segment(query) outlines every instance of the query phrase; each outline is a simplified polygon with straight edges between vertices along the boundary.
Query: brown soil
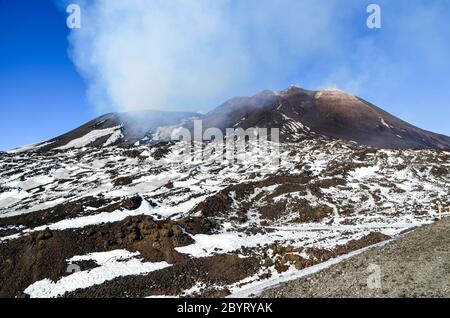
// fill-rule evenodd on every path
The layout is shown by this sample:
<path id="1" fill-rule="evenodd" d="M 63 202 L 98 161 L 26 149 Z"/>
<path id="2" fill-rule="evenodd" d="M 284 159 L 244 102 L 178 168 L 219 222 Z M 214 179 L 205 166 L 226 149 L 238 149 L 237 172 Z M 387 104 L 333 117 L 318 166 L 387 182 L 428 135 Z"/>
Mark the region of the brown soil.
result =
<path id="1" fill-rule="evenodd" d="M 152 153 L 152 157 L 157 160 L 159 160 L 163 158 L 170 152 L 170 148 L 173 144 L 173 142 L 160 142 L 153 147 L 155 147 L 155 151 Z"/>
<path id="2" fill-rule="evenodd" d="M 374 248 L 310 276 L 289 282 L 263 293 L 263 297 L 291 297 L 295 298 L 312 297 L 330 297 L 335 298 L 352 297 L 411 298 L 450 297 L 450 286 L 448 278 L 450 277 L 450 219 L 448 218 L 407 233 L 405 236 L 380 248 Z M 375 273 L 368 268 L 370 264 L 379 266 L 380 272 L 380 285 L 376 288 L 369 288 L 368 281 L 370 274 Z"/>
<path id="3" fill-rule="evenodd" d="M 381 233 L 377 232 L 373 232 L 360 239 L 356 240 L 351 240 L 345 244 L 336 246 L 333 250 L 317 249 L 308 249 L 307 252 L 312 258 L 321 262 L 346 254 L 352 251 L 356 250 L 379 243 L 390 239 L 390 237 Z"/>
<path id="4" fill-rule="evenodd" d="M 83 255 L 93 252 L 107 251 L 117 249 L 125 249 L 131 251 L 139 251 L 145 260 L 154 262 L 165 261 L 172 264 L 186 261 L 188 256 L 177 252 L 174 248 L 191 244 L 194 242 L 184 231 L 188 229 L 192 234 L 209 233 L 214 230 L 214 226 L 211 222 L 193 218 L 183 222 L 167 221 L 156 221 L 147 216 L 126 217 L 122 222 L 104 224 L 99 226 L 92 226 L 81 229 L 58 231 L 47 230 L 30 234 L 26 236 L 0 245 L 0 297 L 11 297 L 18 296 L 28 286 L 34 282 L 46 278 L 56 280 L 64 275 L 68 265 L 67 260 L 76 255 Z"/>
<path id="5" fill-rule="evenodd" d="M 285 213 L 287 202 L 285 201 L 279 201 L 279 202 L 266 205 L 266 206 L 261 207 L 260 212 L 262 218 L 271 220 L 275 220 L 279 218 L 283 213 Z"/>
<path id="6" fill-rule="evenodd" d="M 308 201 L 303 199 L 299 199 L 291 202 L 290 207 L 291 211 L 298 211 L 298 217 L 293 221 L 298 223 L 319 222 L 325 218 L 332 214 L 333 210 L 330 206 L 323 205 L 316 207 L 311 206 Z"/>
<path id="7" fill-rule="evenodd" d="M 224 288 L 220 289 L 214 288 L 210 289 L 206 288 L 206 289 L 201 291 L 200 293 L 194 294 L 191 296 L 194 298 L 224 298 L 231 294 L 230 290 L 228 288 Z"/>
<path id="8" fill-rule="evenodd" d="M 449 171 L 446 167 L 442 166 L 433 166 L 431 170 L 431 174 L 436 177 L 448 176 L 450 172 Z"/>
<path id="9" fill-rule="evenodd" d="M 100 197 L 87 197 L 73 202 L 63 203 L 51 208 L 30 213 L 4 218 L 0 218 L 0 227 L 9 226 L 13 225 L 18 226 L 22 225 L 27 228 L 32 228 L 58 222 L 65 219 L 96 214 L 103 212 L 112 212 L 119 209 L 134 210 L 138 208 L 141 204 L 142 200 L 141 196 L 135 196 L 115 202 L 111 200 Z M 6 235 L 9 235 L 20 232 L 18 229 Z M 87 210 L 88 207 L 96 209 L 94 210 Z"/>
<path id="10" fill-rule="evenodd" d="M 287 210 L 298 216 L 294 222 L 319 222 L 330 215 L 334 210 L 330 207 L 324 204 L 317 207 L 311 206 L 307 200 L 296 200 L 292 199 L 289 204 L 284 200 L 275 203 L 272 199 L 281 195 L 296 192 L 306 194 L 308 189 L 314 195 L 321 197 L 321 189 L 341 185 L 345 185 L 345 180 L 340 178 L 319 179 L 315 180 L 307 173 L 297 175 L 289 175 L 283 174 L 270 176 L 262 181 L 243 183 L 236 185 L 230 186 L 203 201 L 191 210 L 191 214 L 201 211 L 205 217 L 221 217 L 242 223 L 247 221 L 247 213 L 251 206 L 260 205 L 259 212 L 263 220 L 274 221 L 285 215 Z M 254 194 L 256 189 L 274 185 L 280 185 L 271 193 L 267 193 L 261 192 L 250 200 L 250 195 Z M 239 203 L 238 207 L 232 206 L 233 202 L 232 195 Z"/>
<path id="11" fill-rule="evenodd" d="M 122 155 L 130 158 L 139 158 L 141 154 L 141 151 L 133 149 L 129 150 L 126 150 L 122 152 Z"/>
<path id="12" fill-rule="evenodd" d="M 208 285 L 225 285 L 237 282 L 256 273 L 259 267 L 259 260 L 256 258 L 241 258 L 236 255 L 218 255 L 209 257 L 194 259 L 190 259 L 161 270 L 153 272 L 147 275 L 120 277 L 102 284 L 85 289 L 72 292 L 65 295 L 65 297 L 142 297 L 154 295 L 179 295 L 185 290 L 190 288 L 198 282 L 202 282 Z M 211 297 L 220 294 L 206 291 L 204 296 Z M 226 294 L 225 290 L 221 290 L 220 295 L 223 296 Z"/>
<path id="13" fill-rule="evenodd" d="M 129 177 L 119 177 L 113 181 L 114 186 L 118 187 L 119 186 L 123 186 L 131 184 L 133 182 L 133 178 Z"/>
<path id="14" fill-rule="evenodd" d="M 237 217 L 236 221 L 245 222 L 247 209 L 251 203 L 245 200 L 248 196 L 254 192 L 255 185 L 251 183 L 242 183 L 236 185 L 230 186 L 203 201 L 191 210 L 190 213 L 195 213 L 201 210 L 203 217 L 226 217 L 230 214 L 233 201 L 231 197 L 231 193 L 234 193 L 236 199 L 240 202 L 241 206 L 239 210 L 233 212 L 237 212 L 238 217 Z"/>
<path id="15" fill-rule="evenodd" d="M 308 248 L 306 252 L 310 258 L 306 259 L 299 255 L 303 250 L 302 248 L 286 247 L 276 244 L 272 244 L 263 249 L 263 265 L 266 267 L 270 267 L 274 265 L 276 270 L 280 273 L 287 271 L 291 265 L 293 265 L 300 270 L 342 255 L 346 254 L 352 251 L 376 244 L 383 241 L 390 239 L 390 237 L 378 232 L 373 232 L 358 240 L 352 240 L 345 244 L 336 246 L 334 249 L 330 250 Z M 271 249 L 273 254 L 272 258 L 268 257 L 268 250 Z"/>

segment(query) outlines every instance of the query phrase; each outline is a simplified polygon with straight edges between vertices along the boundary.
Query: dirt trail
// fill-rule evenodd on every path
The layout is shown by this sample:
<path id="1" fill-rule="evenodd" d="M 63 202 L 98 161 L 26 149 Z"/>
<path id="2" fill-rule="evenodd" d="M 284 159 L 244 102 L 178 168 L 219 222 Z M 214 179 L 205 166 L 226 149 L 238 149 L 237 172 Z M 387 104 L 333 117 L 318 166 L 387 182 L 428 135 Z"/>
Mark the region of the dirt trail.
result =
<path id="1" fill-rule="evenodd" d="M 424 227 L 407 234 L 402 238 L 381 248 L 373 249 L 310 276 L 289 282 L 263 293 L 262 297 L 291 297 L 295 298 L 314 297 L 444 297 L 450 297 L 450 217 Z M 381 288 L 368 288 L 368 278 L 372 287 L 377 287 L 376 280 L 376 270 L 373 266 L 369 268 L 371 264 L 379 266 Z"/>

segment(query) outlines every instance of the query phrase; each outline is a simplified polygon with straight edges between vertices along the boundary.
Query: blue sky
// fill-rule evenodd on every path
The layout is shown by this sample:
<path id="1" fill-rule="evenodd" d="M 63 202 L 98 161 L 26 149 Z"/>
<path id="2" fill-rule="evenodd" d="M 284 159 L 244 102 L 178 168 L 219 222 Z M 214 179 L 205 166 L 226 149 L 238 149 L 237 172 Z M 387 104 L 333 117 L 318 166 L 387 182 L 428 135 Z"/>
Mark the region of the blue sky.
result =
<path id="1" fill-rule="evenodd" d="M 422 0 L 371 1 L 355 0 L 234 0 L 210 1 L 116 0 L 70 1 L 82 5 L 82 28 L 71 32 L 66 25 L 65 1 L 0 0 L 0 150 L 45 140 L 70 130 L 104 112 L 134 110 L 139 108 L 207 111 L 232 96 L 253 94 L 263 89 L 284 89 L 292 83 L 311 90 L 331 86 L 347 90 L 422 128 L 450 135 L 450 75 L 450 30 L 447 19 L 450 15 L 450 3 L 445 0 L 426 1 Z M 382 8 L 382 29 L 368 30 L 366 6 L 374 1 Z"/>
<path id="2" fill-rule="evenodd" d="M 86 86 L 73 65 L 67 54 L 68 46 L 67 38 L 68 30 L 65 26 L 65 16 L 49 1 L 0 0 L 0 137 L 0 151 L 50 138 L 62 133 L 88 120 L 95 115 L 95 111 L 88 104 L 85 93 Z"/>

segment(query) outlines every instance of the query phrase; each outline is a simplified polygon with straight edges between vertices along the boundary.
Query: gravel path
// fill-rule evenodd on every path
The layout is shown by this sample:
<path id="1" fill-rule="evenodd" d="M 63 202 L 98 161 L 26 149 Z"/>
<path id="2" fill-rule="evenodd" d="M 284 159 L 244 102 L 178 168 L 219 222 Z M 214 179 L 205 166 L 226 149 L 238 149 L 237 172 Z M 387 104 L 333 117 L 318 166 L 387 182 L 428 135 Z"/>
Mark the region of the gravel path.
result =
<path id="1" fill-rule="evenodd" d="M 399 240 L 392 242 L 381 248 L 375 248 L 324 270 L 316 274 L 286 283 L 263 293 L 262 297 L 270 297 L 274 298 L 283 297 L 301 298 L 306 297 L 450 297 L 450 217 L 416 230 L 407 234 Z"/>

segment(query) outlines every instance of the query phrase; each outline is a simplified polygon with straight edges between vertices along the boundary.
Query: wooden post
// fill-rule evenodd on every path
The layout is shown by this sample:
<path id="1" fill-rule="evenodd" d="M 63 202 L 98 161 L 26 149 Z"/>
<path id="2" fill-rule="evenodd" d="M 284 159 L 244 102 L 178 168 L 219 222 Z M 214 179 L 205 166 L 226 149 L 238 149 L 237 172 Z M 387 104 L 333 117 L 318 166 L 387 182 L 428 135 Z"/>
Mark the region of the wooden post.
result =
<path id="1" fill-rule="evenodd" d="M 442 219 L 442 208 L 443 208 L 440 201 L 439 203 L 438 201 L 438 209 L 439 215 L 439 219 Z"/>

